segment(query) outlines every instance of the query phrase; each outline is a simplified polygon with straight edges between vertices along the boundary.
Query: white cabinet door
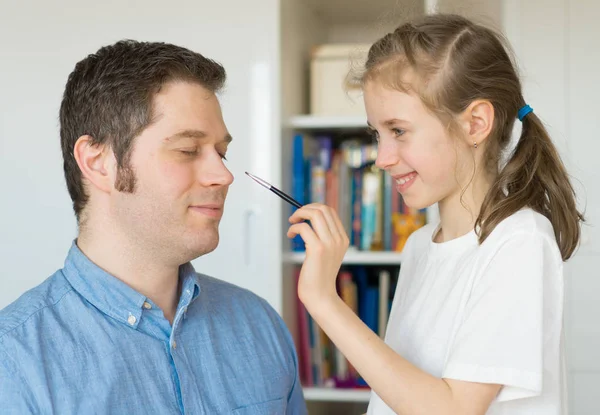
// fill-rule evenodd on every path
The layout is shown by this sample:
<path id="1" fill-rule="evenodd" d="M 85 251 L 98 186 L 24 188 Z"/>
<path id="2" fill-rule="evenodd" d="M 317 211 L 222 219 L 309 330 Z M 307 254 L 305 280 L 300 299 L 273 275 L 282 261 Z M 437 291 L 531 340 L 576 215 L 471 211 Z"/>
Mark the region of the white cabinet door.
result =
<path id="1" fill-rule="evenodd" d="M 235 180 L 231 186 L 221 227 L 221 241 L 215 252 L 193 262 L 197 270 L 248 288 L 267 299 L 276 309 L 280 311 L 281 224 L 281 202 L 276 196 L 252 181 L 244 172 L 249 171 L 275 184 L 279 182 L 280 137 L 279 106 L 279 0 L 242 1 L 238 0 L 226 0 L 218 2 L 201 1 L 197 15 L 196 37 L 188 39 L 188 45 L 213 57 L 224 65 L 228 74 L 227 86 L 221 100 L 225 121 L 234 139 L 230 147 L 227 164 L 234 174 Z M 203 17 L 201 10 L 207 10 Z"/>

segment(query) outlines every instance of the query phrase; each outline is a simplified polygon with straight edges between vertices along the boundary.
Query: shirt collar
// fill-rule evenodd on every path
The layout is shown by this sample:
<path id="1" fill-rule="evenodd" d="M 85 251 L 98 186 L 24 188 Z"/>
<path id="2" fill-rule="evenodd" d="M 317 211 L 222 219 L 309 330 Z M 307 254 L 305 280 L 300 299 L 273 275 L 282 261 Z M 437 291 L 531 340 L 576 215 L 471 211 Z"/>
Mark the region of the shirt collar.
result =
<path id="1" fill-rule="evenodd" d="M 179 302 L 179 307 L 186 307 L 197 298 L 200 292 L 200 279 L 199 275 L 195 270 L 191 263 L 188 262 L 180 266 L 179 271 L 179 277 L 182 282 L 181 296 Z"/>
<path id="2" fill-rule="evenodd" d="M 115 319 L 136 329 L 141 319 L 144 303 L 149 299 L 117 278 L 106 272 L 95 264 L 80 250 L 74 240 L 67 256 L 63 270 L 66 278 L 74 289 L 83 297 L 102 312 Z M 196 299 L 200 292 L 199 278 L 190 262 L 180 266 L 179 277 L 182 282 L 182 293 L 178 308 L 186 306 Z"/>

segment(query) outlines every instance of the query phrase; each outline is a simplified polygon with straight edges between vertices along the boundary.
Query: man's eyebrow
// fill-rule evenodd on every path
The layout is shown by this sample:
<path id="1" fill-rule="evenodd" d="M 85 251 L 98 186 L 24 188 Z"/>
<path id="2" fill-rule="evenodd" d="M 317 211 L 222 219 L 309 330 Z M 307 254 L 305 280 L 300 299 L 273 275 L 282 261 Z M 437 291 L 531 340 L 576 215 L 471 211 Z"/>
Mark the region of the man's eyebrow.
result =
<path id="1" fill-rule="evenodd" d="M 184 130 L 164 139 L 167 142 L 174 142 L 180 139 L 184 138 L 205 139 L 208 135 L 204 132 L 200 130 Z M 232 140 L 231 134 L 227 134 L 222 140 L 229 144 Z"/>

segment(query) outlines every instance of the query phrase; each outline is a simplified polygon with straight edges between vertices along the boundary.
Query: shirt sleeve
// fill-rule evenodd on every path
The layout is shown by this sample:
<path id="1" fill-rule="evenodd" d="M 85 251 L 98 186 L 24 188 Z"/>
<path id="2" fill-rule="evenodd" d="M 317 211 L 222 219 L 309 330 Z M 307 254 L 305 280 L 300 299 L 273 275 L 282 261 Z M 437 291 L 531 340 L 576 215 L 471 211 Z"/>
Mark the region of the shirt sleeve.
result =
<path id="1" fill-rule="evenodd" d="M 301 383 L 299 377 L 297 358 L 296 361 L 296 368 L 295 379 L 293 387 L 289 395 L 288 400 L 287 406 L 286 415 L 307 415 L 307 410 L 306 405 L 303 394 Z"/>
<path id="2" fill-rule="evenodd" d="M 277 328 L 278 341 L 287 357 L 290 379 L 293 378 L 287 398 L 286 410 L 285 415 L 308 415 L 307 408 L 299 375 L 299 363 L 294 341 L 284 321 L 278 313 L 265 301 L 267 300 L 261 299 L 264 306 Z"/>
<path id="3" fill-rule="evenodd" d="M 2 348 L 2 344 L 0 341 L 0 408 L 3 408 L 0 412 L 4 415 L 21 415 L 37 413 L 27 400 L 22 386 L 20 386 L 19 378 L 13 370 L 9 370 L 8 364 L 9 362 L 8 357 Z"/>
<path id="4" fill-rule="evenodd" d="M 288 397 L 286 415 L 307 415 L 307 409 L 299 374 L 299 365 L 297 353 L 293 339 L 283 320 L 279 318 L 280 325 L 285 337 L 285 341 L 287 345 L 289 352 L 293 362 L 293 373 L 294 379 L 292 387 Z"/>
<path id="5" fill-rule="evenodd" d="M 542 386 L 544 345 L 548 334 L 549 319 L 562 319 L 562 260 L 557 261 L 555 248 L 547 238 L 539 233 L 524 233 L 520 235 L 514 235 L 501 245 L 475 281 L 467 303 L 461 325 L 458 329 L 443 372 L 444 378 L 483 383 L 492 383 L 504 385 L 496 401 L 505 401 L 535 396 L 541 394 Z M 551 334 L 560 336 L 560 330 Z"/>

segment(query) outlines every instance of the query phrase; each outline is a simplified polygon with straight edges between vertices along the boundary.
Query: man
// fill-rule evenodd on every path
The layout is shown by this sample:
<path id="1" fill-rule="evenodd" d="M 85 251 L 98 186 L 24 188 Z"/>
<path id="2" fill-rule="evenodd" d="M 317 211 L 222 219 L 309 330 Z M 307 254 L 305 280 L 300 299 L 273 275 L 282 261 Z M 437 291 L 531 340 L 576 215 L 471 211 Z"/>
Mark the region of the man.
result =
<path id="1" fill-rule="evenodd" d="M 80 231 L 69 252 L 63 268 L 0 312 L 0 406 L 2 414 L 46 413 L 67 414 L 117 413 L 122 414 L 306 414 L 299 378 L 293 340 L 277 313 L 262 299 L 245 290 L 195 272 L 188 261 L 215 250 L 219 240 L 218 228 L 228 188 L 234 179 L 223 162 L 230 140 L 216 95 L 225 81 L 225 71 L 219 64 L 186 49 L 169 44 L 123 41 L 103 48 L 79 62 L 68 79 L 60 111 L 61 139 L 65 175 Z"/>

